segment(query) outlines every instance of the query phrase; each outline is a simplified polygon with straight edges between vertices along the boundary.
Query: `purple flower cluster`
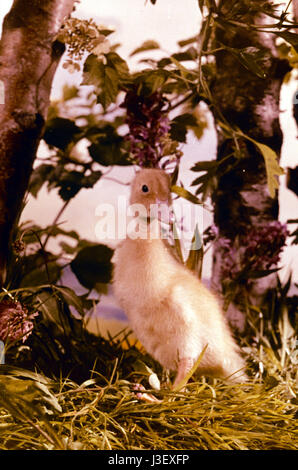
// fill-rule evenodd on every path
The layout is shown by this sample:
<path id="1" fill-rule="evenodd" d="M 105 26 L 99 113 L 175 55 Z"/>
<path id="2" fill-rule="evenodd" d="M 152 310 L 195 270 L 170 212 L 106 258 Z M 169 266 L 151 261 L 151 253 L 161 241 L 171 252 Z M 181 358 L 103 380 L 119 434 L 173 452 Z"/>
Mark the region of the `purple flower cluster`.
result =
<path id="1" fill-rule="evenodd" d="M 168 102 L 158 91 L 149 96 L 139 95 L 134 91 L 127 92 L 125 100 L 122 107 L 126 108 L 127 114 L 126 122 L 129 127 L 129 133 L 125 139 L 130 142 L 130 152 L 132 153 L 135 163 L 142 167 L 157 167 L 160 160 L 164 155 L 164 150 L 166 143 L 166 139 L 170 129 L 169 119 L 167 114 L 168 108 Z"/>
<path id="2" fill-rule="evenodd" d="M 289 235 L 286 224 L 282 224 L 278 221 L 273 221 L 258 227 L 253 227 L 250 233 L 244 237 L 243 242 L 246 247 L 245 254 L 245 259 L 251 260 L 252 265 L 252 269 L 266 270 L 279 262 L 281 252 L 285 244 L 287 236 Z"/>
<path id="3" fill-rule="evenodd" d="M 0 302 L 0 340 L 5 341 L 9 340 L 14 341 L 18 341 L 22 339 L 24 343 L 28 338 L 32 332 L 34 326 L 32 321 L 38 314 L 38 312 L 28 315 L 28 311 L 26 307 L 22 306 L 22 304 L 13 300 L 5 300 Z"/>
<path id="4" fill-rule="evenodd" d="M 221 275 L 222 279 L 228 278 L 235 279 L 244 271 L 250 272 L 265 271 L 270 269 L 278 264 L 281 252 L 286 243 L 286 239 L 289 234 L 286 224 L 282 224 L 278 221 L 270 221 L 251 228 L 250 231 L 243 235 L 239 235 L 235 241 L 223 237 L 217 240 L 217 248 L 221 250 L 223 254 L 223 264 L 221 268 Z M 212 225 L 211 230 L 214 234 L 214 240 L 218 235 L 218 228 Z"/>

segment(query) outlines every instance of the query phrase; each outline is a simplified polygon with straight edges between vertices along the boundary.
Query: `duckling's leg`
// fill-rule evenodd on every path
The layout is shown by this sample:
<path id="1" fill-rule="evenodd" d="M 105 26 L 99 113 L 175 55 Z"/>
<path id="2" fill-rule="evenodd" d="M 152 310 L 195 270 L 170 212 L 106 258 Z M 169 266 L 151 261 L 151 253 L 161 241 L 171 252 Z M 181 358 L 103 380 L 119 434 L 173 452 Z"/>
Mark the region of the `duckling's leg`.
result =
<path id="1" fill-rule="evenodd" d="M 190 357 L 180 359 L 178 365 L 177 373 L 173 386 L 174 389 L 179 385 L 189 372 L 192 368 L 194 365 L 195 361 L 194 359 Z"/>

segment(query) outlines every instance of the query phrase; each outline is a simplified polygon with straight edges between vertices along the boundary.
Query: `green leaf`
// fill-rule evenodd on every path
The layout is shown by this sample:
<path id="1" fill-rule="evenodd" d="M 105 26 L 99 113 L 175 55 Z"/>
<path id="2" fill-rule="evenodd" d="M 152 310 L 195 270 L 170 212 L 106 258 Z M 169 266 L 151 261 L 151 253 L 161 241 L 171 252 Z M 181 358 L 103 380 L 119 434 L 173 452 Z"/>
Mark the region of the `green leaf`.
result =
<path id="1" fill-rule="evenodd" d="M 48 145 L 56 147 L 63 150 L 73 141 L 75 136 L 81 132 L 81 129 L 71 120 L 58 117 L 52 119 L 47 122 L 45 132 L 43 138 Z"/>
<path id="2" fill-rule="evenodd" d="M 64 253 L 64 254 L 68 254 L 71 255 L 75 254 L 77 250 L 77 246 L 73 246 L 64 241 L 61 241 L 59 244 Z"/>
<path id="3" fill-rule="evenodd" d="M 140 47 L 139 47 L 134 50 L 130 55 L 130 57 L 131 57 L 141 52 L 146 51 L 157 49 L 161 48 L 160 47 L 160 46 L 156 41 L 152 40 L 148 40 L 144 42 L 143 43 Z"/>
<path id="4" fill-rule="evenodd" d="M 74 197 L 80 191 L 83 186 L 82 182 L 85 174 L 75 171 L 65 172 L 61 177 L 60 181 L 57 182 L 56 186 L 60 188 L 59 191 L 59 195 L 64 201 L 68 201 Z"/>
<path id="5" fill-rule="evenodd" d="M 189 113 L 185 113 L 174 118 L 171 123 L 170 136 L 172 140 L 176 140 L 176 141 L 185 143 L 186 141 L 186 137 L 188 128 L 190 128 L 194 126 L 197 126 L 197 119 L 193 115 Z"/>
<path id="6" fill-rule="evenodd" d="M 102 172 L 100 171 L 92 171 L 92 173 L 88 175 L 83 177 L 82 182 L 82 186 L 85 188 L 91 188 L 98 182 L 102 175 Z"/>
<path id="7" fill-rule="evenodd" d="M 23 263 L 22 267 L 23 273 L 21 282 L 19 287 L 26 287 L 37 286 L 49 282 L 53 283 L 57 282 L 61 275 L 61 266 L 59 266 L 57 262 L 56 257 L 49 253 L 43 253 L 40 252 L 24 257 L 22 261 Z"/>
<path id="8" fill-rule="evenodd" d="M 273 31 L 271 32 L 282 38 L 293 46 L 296 52 L 298 53 L 298 37 L 297 33 L 295 33 L 287 31 L 275 32 L 277 31 Z"/>
<path id="9" fill-rule="evenodd" d="M 55 169 L 52 165 L 46 164 L 42 164 L 34 170 L 32 174 L 30 179 L 29 190 L 32 195 L 36 198 L 40 189 L 53 173 Z"/>
<path id="10" fill-rule="evenodd" d="M 173 172 L 171 175 L 171 185 L 175 185 L 177 181 L 179 172 L 179 163 L 177 163 Z"/>
<path id="11" fill-rule="evenodd" d="M 106 37 L 115 32 L 116 31 L 106 28 L 101 29 L 99 30 L 100 34 L 104 35 Z"/>
<path id="12" fill-rule="evenodd" d="M 76 294 L 73 290 L 68 287 L 64 286 L 55 286 L 54 289 L 59 292 L 65 301 L 68 305 L 72 305 L 81 316 L 85 316 L 83 315 L 85 314 L 82 301 L 80 297 L 76 295 Z"/>
<path id="13" fill-rule="evenodd" d="M 158 61 L 157 65 L 161 68 L 165 67 L 173 62 L 173 60 L 178 62 L 175 63 L 179 63 L 182 61 L 192 61 L 196 60 L 198 54 L 196 49 L 193 47 L 191 47 L 186 50 L 182 52 L 172 54 L 171 57 L 166 57 Z"/>
<path id="14" fill-rule="evenodd" d="M 142 94 L 142 93 L 150 95 L 163 87 L 167 80 L 169 75 L 169 72 L 165 70 L 150 70 L 144 72 L 138 77 L 136 82 L 139 86 L 138 93 Z"/>
<path id="15" fill-rule="evenodd" d="M 213 175 L 214 174 L 205 173 L 194 180 L 191 184 L 191 186 L 196 186 L 202 184 L 203 184 L 210 179 Z"/>
<path id="16" fill-rule="evenodd" d="M 195 229 L 194 234 L 192 240 L 192 245 L 186 262 L 186 266 L 192 271 L 197 274 L 199 278 L 201 278 L 204 252 L 202 240 L 198 228 L 198 227 L 197 223 Z"/>
<path id="17" fill-rule="evenodd" d="M 171 62 L 178 68 L 181 74 L 181 77 L 186 80 L 190 73 L 190 71 L 185 67 L 172 55 L 170 58 Z"/>
<path id="18" fill-rule="evenodd" d="M 1 372 L 0 376 L 1 375 L 5 376 L 6 375 L 19 378 L 20 379 L 29 379 L 40 382 L 41 383 L 50 385 L 55 383 L 52 380 L 45 376 L 32 371 L 27 369 L 22 369 L 22 368 L 7 364 L 1 364 L 0 372 Z"/>
<path id="19" fill-rule="evenodd" d="M 171 186 L 171 192 L 173 192 L 183 198 L 195 204 L 202 204 L 202 202 L 194 195 L 184 188 L 176 185 L 172 185 L 174 186 Z"/>
<path id="20" fill-rule="evenodd" d="M 206 120 L 198 113 L 194 112 L 195 113 L 185 113 L 178 116 L 173 119 L 171 123 L 170 135 L 172 139 L 181 142 L 186 143 L 187 130 L 191 129 L 199 140 L 202 137 L 204 130 L 207 126 Z"/>
<path id="21" fill-rule="evenodd" d="M 194 35 L 196 36 L 193 36 L 187 39 L 179 41 L 178 44 L 180 47 L 184 47 L 185 46 L 193 43 L 197 41 L 198 39 L 198 35 Z"/>
<path id="22" fill-rule="evenodd" d="M 83 73 L 83 78 L 82 85 L 89 85 L 94 86 L 96 91 L 101 91 L 102 86 L 103 82 L 103 73 L 104 65 L 101 60 L 99 60 L 97 56 L 91 53 L 87 58 L 84 64 Z"/>
<path id="23" fill-rule="evenodd" d="M 60 227 L 57 225 L 55 226 L 50 226 L 43 230 L 48 231 L 52 232 L 51 233 L 51 236 L 63 235 L 74 239 L 78 241 L 80 240 L 80 236 L 79 235 L 76 231 L 72 230 L 65 230 Z"/>
<path id="24" fill-rule="evenodd" d="M 40 292 L 36 294 L 35 299 L 39 302 L 38 309 L 41 313 L 43 318 L 43 323 L 47 324 L 47 322 L 53 323 L 60 333 L 63 333 L 64 331 L 63 325 L 61 321 L 62 319 L 59 314 L 59 307 L 57 303 L 57 299 L 55 295 L 51 289 L 45 289 Z M 71 331 L 67 331 L 68 333 Z"/>
<path id="25" fill-rule="evenodd" d="M 119 81 L 117 72 L 112 68 L 107 66 L 103 68 L 102 86 L 99 94 L 98 95 L 97 100 L 106 110 L 109 105 L 115 102 L 118 95 L 119 89 Z"/>
<path id="26" fill-rule="evenodd" d="M 220 166 L 227 157 L 226 157 L 220 161 L 199 162 L 195 164 L 195 165 L 191 170 L 205 173 L 201 175 L 192 182 L 191 186 L 199 186 L 196 191 L 195 195 L 202 194 L 202 201 L 205 201 L 208 196 L 212 194 L 217 186 L 217 180 L 219 172 Z"/>
<path id="27" fill-rule="evenodd" d="M 247 279 L 256 279 L 260 278 L 265 277 L 280 270 L 281 269 L 280 267 L 278 268 L 264 270 L 260 270 L 250 271 L 243 273 L 245 274 L 244 278 Z"/>
<path id="28" fill-rule="evenodd" d="M 86 247 L 79 251 L 75 259 L 71 263 L 71 269 L 83 286 L 89 289 L 96 288 L 96 284 L 101 283 L 106 284 L 110 282 L 112 277 L 112 266 L 111 259 L 113 255 L 113 250 L 106 246 L 101 244 Z"/>
<path id="29" fill-rule="evenodd" d="M 54 410 L 59 412 L 63 411 L 54 395 L 49 390 L 45 383 L 42 383 L 37 380 L 22 379 L 5 375 L 5 376 L 0 375 L 0 404 L 6 408 L 6 404 L 17 405 L 15 409 L 17 410 L 19 406 L 23 408 L 31 409 L 32 415 L 40 414 L 44 408 L 40 405 L 45 405 L 50 407 L 50 411 Z M 10 406 L 8 410 L 12 410 Z"/>
<path id="30" fill-rule="evenodd" d="M 129 70 L 126 62 L 115 52 L 111 52 L 105 55 L 106 59 L 106 64 L 95 55 L 91 53 L 87 58 L 84 65 L 83 78 L 82 85 L 93 85 L 98 98 L 98 102 L 106 109 L 110 104 L 115 102 L 119 92 L 122 82 L 128 79 L 129 74 Z"/>
<path id="31" fill-rule="evenodd" d="M 197 56 L 198 56 L 197 49 L 193 47 L 191 47 L 186 50 L 182 52 L 176 53 L 171 56 L 172 57 L 178 61 L 180 62 L 183 61 L 191 61 L 196 60 Z"/>
<path id="32" fill-rule="evenodd" d="M 63 88 L 63 101 L 68 101 L 72 99 L 77 98 L 79 94 L 79 90 L 77 86 L 65 84 Z"/>
<path id="33" fill-rule="evenodd" d="M 59 195 L 65 202 L 71 199 L 83 188 L 91 189 L 98 181 L 102 175 L 102 171 L 94 171 L 86 176 L 82 173 L 77 171 L 73 171 L 67 172 L 65 171 L 60 177 L 55 186 L 59 188 Z"/>
<path id="34" fill-rule="evenodd" d="M 260 151 L 264 157 L 267 176 L 267 182 L 270 196 L 275 198 L 275 192 L 279 187 L 278 179 L 277 179 L 280 175 L 284 174 L 284 170 L 279 166 L 277 154 L 269 147 L 266 145 L 256 141 L 248 136 L 243 134 L 245 138 L 246 138 L 254 143 Z"/>
<path id="35" fill-rule="evenodd" d="M 100 129 L 102 135 L 97 139 L 96 143 L 92 143 L 88 148 L 89 153 L 93 160 L 100 164 L 104 166 L 117 165 L 130 165 L 131 163 L 128 159 L 128 154 L 122 149 L 122 145 L 124 141 L 123 137 L 120 136 L 110 124 Z"/>
<path id="36" fill-rule="evenodd" d="M 202 201 L 206 201 L 207 197 L 212 195 L 216 189 L 217 187 L 217 177 L 212 173 L 207 173 L 204 175 L 202 175 L 200 183 L 199 182 L 200 186 L 197 189 L 195 193 L 196 195 L 201 194 L 202 196 Z"/>
<path id="37" fill-rule="evenodd" d="M 118 73 L 119 79 L 120 82 L 125 81 L 129 76 L 129 69 L 127 64 L 126 61 L 115 52 L 109 52 L 106 56 L 107 64 L 109 67 L 114 68 L 117 73 Z"/>
<path id="38" fill-rule="evenodd" d="M 39 302 L 38 309 L 42 314 L 43 318 L 43 324 L 47 325 L 50 324 L 54 325 L 57 332 L 67 336 L 69 338 L 78 332 L 78 324 L 81 328 L 81 322 L 74 318 L 68 305 L 73 305 L 81 316 L 84 316 L 83 306 L 78 301 L 75 300 L 75 294 L 71 295 L 71 289 L 67 290 L 63 286 L 58 287 L 54 285 L 48 288 L 45 287 L 36 294 L 35 299 Z"/>
<path id="39" fill-rule="evenodd" d="M 191 166 L 191 171 L 198 172 L 207 171 L 217 168 L 219 164 L 219 161 L 215 160 L 211 161 L 205 161 L 197 162 L 192 168 Z"/>
<path id="40" fill-rule="evenodd" d="M 127 164 L 129 163 L 122 163 L 122 158 L 121 152 L 119 146 L 116 142 L 112 143 L 104 141 L 100 141 L 95 144 L 91 144 L 88 148 L 89 153 L 93 160 L 100 164 L 104 166 Z"/>
<path id="41" fill-rule="evenodd" d="M 284 174 L 284 170 L 280 167 L 278 162 L 278 158 L 275 152 L 271 148 L 266 145 L 256 142 L 256 144 L 262 153 L 265 160 L 266 169 L 268 182 L 268 186 L 271 197 L 275 197 L 275 190 L 277 190 L 279 186 L 278 182 L 277 177 Z"/>
<path id="42" fill-rule="evenodd" d="M 111 103 L 115 102 L 119 89 L 119 80 L 117 71 L 115 69 L 108 66 L 104 65 L 102 61 L 97 58 L 94 54 L 90 54 L 86 60 L 84 67 L 83 80 L 82 85 L 93 85 L 98 98 L 98 102 L 106 109 Z"/>
<path id="43" fill-rule="evenodd" d="M 268 53 L 265 49 L 263 50 L 253 47 L 248 47 L 240 49 L 226 47 L 226 49 L 230 51 L 234 56 L 236 56 L 240 63 L 247 69 L 252 72 L 260 78 L 266 78 L 266 74 L 264 72 L 263 64 L 265 60 Z"/>

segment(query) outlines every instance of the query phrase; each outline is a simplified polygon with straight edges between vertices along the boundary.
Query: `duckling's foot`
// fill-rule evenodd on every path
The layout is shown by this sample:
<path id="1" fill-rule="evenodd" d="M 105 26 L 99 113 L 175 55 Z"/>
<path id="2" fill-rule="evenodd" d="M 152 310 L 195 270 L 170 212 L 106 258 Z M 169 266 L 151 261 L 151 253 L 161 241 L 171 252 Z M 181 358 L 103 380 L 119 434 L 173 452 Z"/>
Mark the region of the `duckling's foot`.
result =
<path id="1" fill-rule="evenodd" d="M 152 403 L 161 403 L 161 400 L 158 399 L 151 394 L 146 392 L 146 390 L 142 384 L 136 383 L 133 388 L 134 391 L 140 390 L 141 392 L 136 393 L 136 397 L 141 401 L 146 401 Z"/>

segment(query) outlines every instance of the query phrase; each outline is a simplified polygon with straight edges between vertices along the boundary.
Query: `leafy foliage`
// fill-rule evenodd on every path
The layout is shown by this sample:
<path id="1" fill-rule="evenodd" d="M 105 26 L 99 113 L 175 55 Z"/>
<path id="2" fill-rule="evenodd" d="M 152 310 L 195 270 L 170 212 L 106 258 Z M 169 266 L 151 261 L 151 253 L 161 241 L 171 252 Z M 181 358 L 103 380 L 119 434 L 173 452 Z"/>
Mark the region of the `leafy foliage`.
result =
<path id="1" fill-rule="evenodd" d="M 189 113 L 185 113 L 181 115 L 180 115 L 173 119 L 171 126 L 170 134 L 172 139 L 184 143 L 186 142 L 186 137 L 188 129 L 191 129 L 196 127 L 197 125 L 197 121 L 194 115 Z"/>
<path id="2" fill-rule="evenodd" d="M 267 177 L 269 193 L 271 197 L 274 197 L 275 193 L 279 186 L 278 182 L 277 177 L 285 173 L 284 172 L 283 169 L 278 165 L 278 159 L 276 154 L 271 148 L 264 144 L 257 142 L 253 139 L 249 138 L 257 147 L 263 155 L 265 162 Z"/>
<path id="3" fill-rule="evenodd" d="M 103 284 L 107 284 L 111 281 L 112 275 L 112 268 L 111 259 L 113 255 L 113 250 L 104 245 L 87 246 L 79 251 L 75 259 L 71 263 L 71 268 L 83 286 L 89 289 L 95 288 L 98 283 Z"/>
<path id="4" fill-rule="evenodd" d="M 156 41 L 152 40 L 147 40 L 140 46 L 133 51 L 130 55 L 130 57 L 131 57 L 142 52 L 157 49 L 159 49 L 160 46 L 159 45 Z"/>
<path id="5" fill-rule="evenodd" d="M 113 126 L 108 124 L 100 130 L 97 140 L 92 143 L 88 148 L 89 153 L 93 160 L 103 166 L 124 165 L 130 165 L 131 163 L 129 156 L 124 147 L 125 142 L 123 138 L 117 132 Z"/>
<path id="6" fill-rule="evenodd" d="M 82 85 L 93 85 L 96 93 L 98 102 L 102 105 L 104 109 L 108 109 L 109 105 L 115 102 L 119 92 L 126 81 L 128 77 L 128 68 L 126 63 L 116 52 L 111 52 L 105 55 L 106 63 L 104 63 L 93 54 L 89 55 L 84 65 L 84 77 Z"/>
<path id="7" fill-rule="evenodd" d="M 48 121 L 46 127 L 45 132 L 43 137 L 45 141 L 49 146 L 53 146 L 63 150 L 71 143 L 76 134 L 80 133 L 80 129 L 73 121 L 59 117 L 55 117 Z"/>

